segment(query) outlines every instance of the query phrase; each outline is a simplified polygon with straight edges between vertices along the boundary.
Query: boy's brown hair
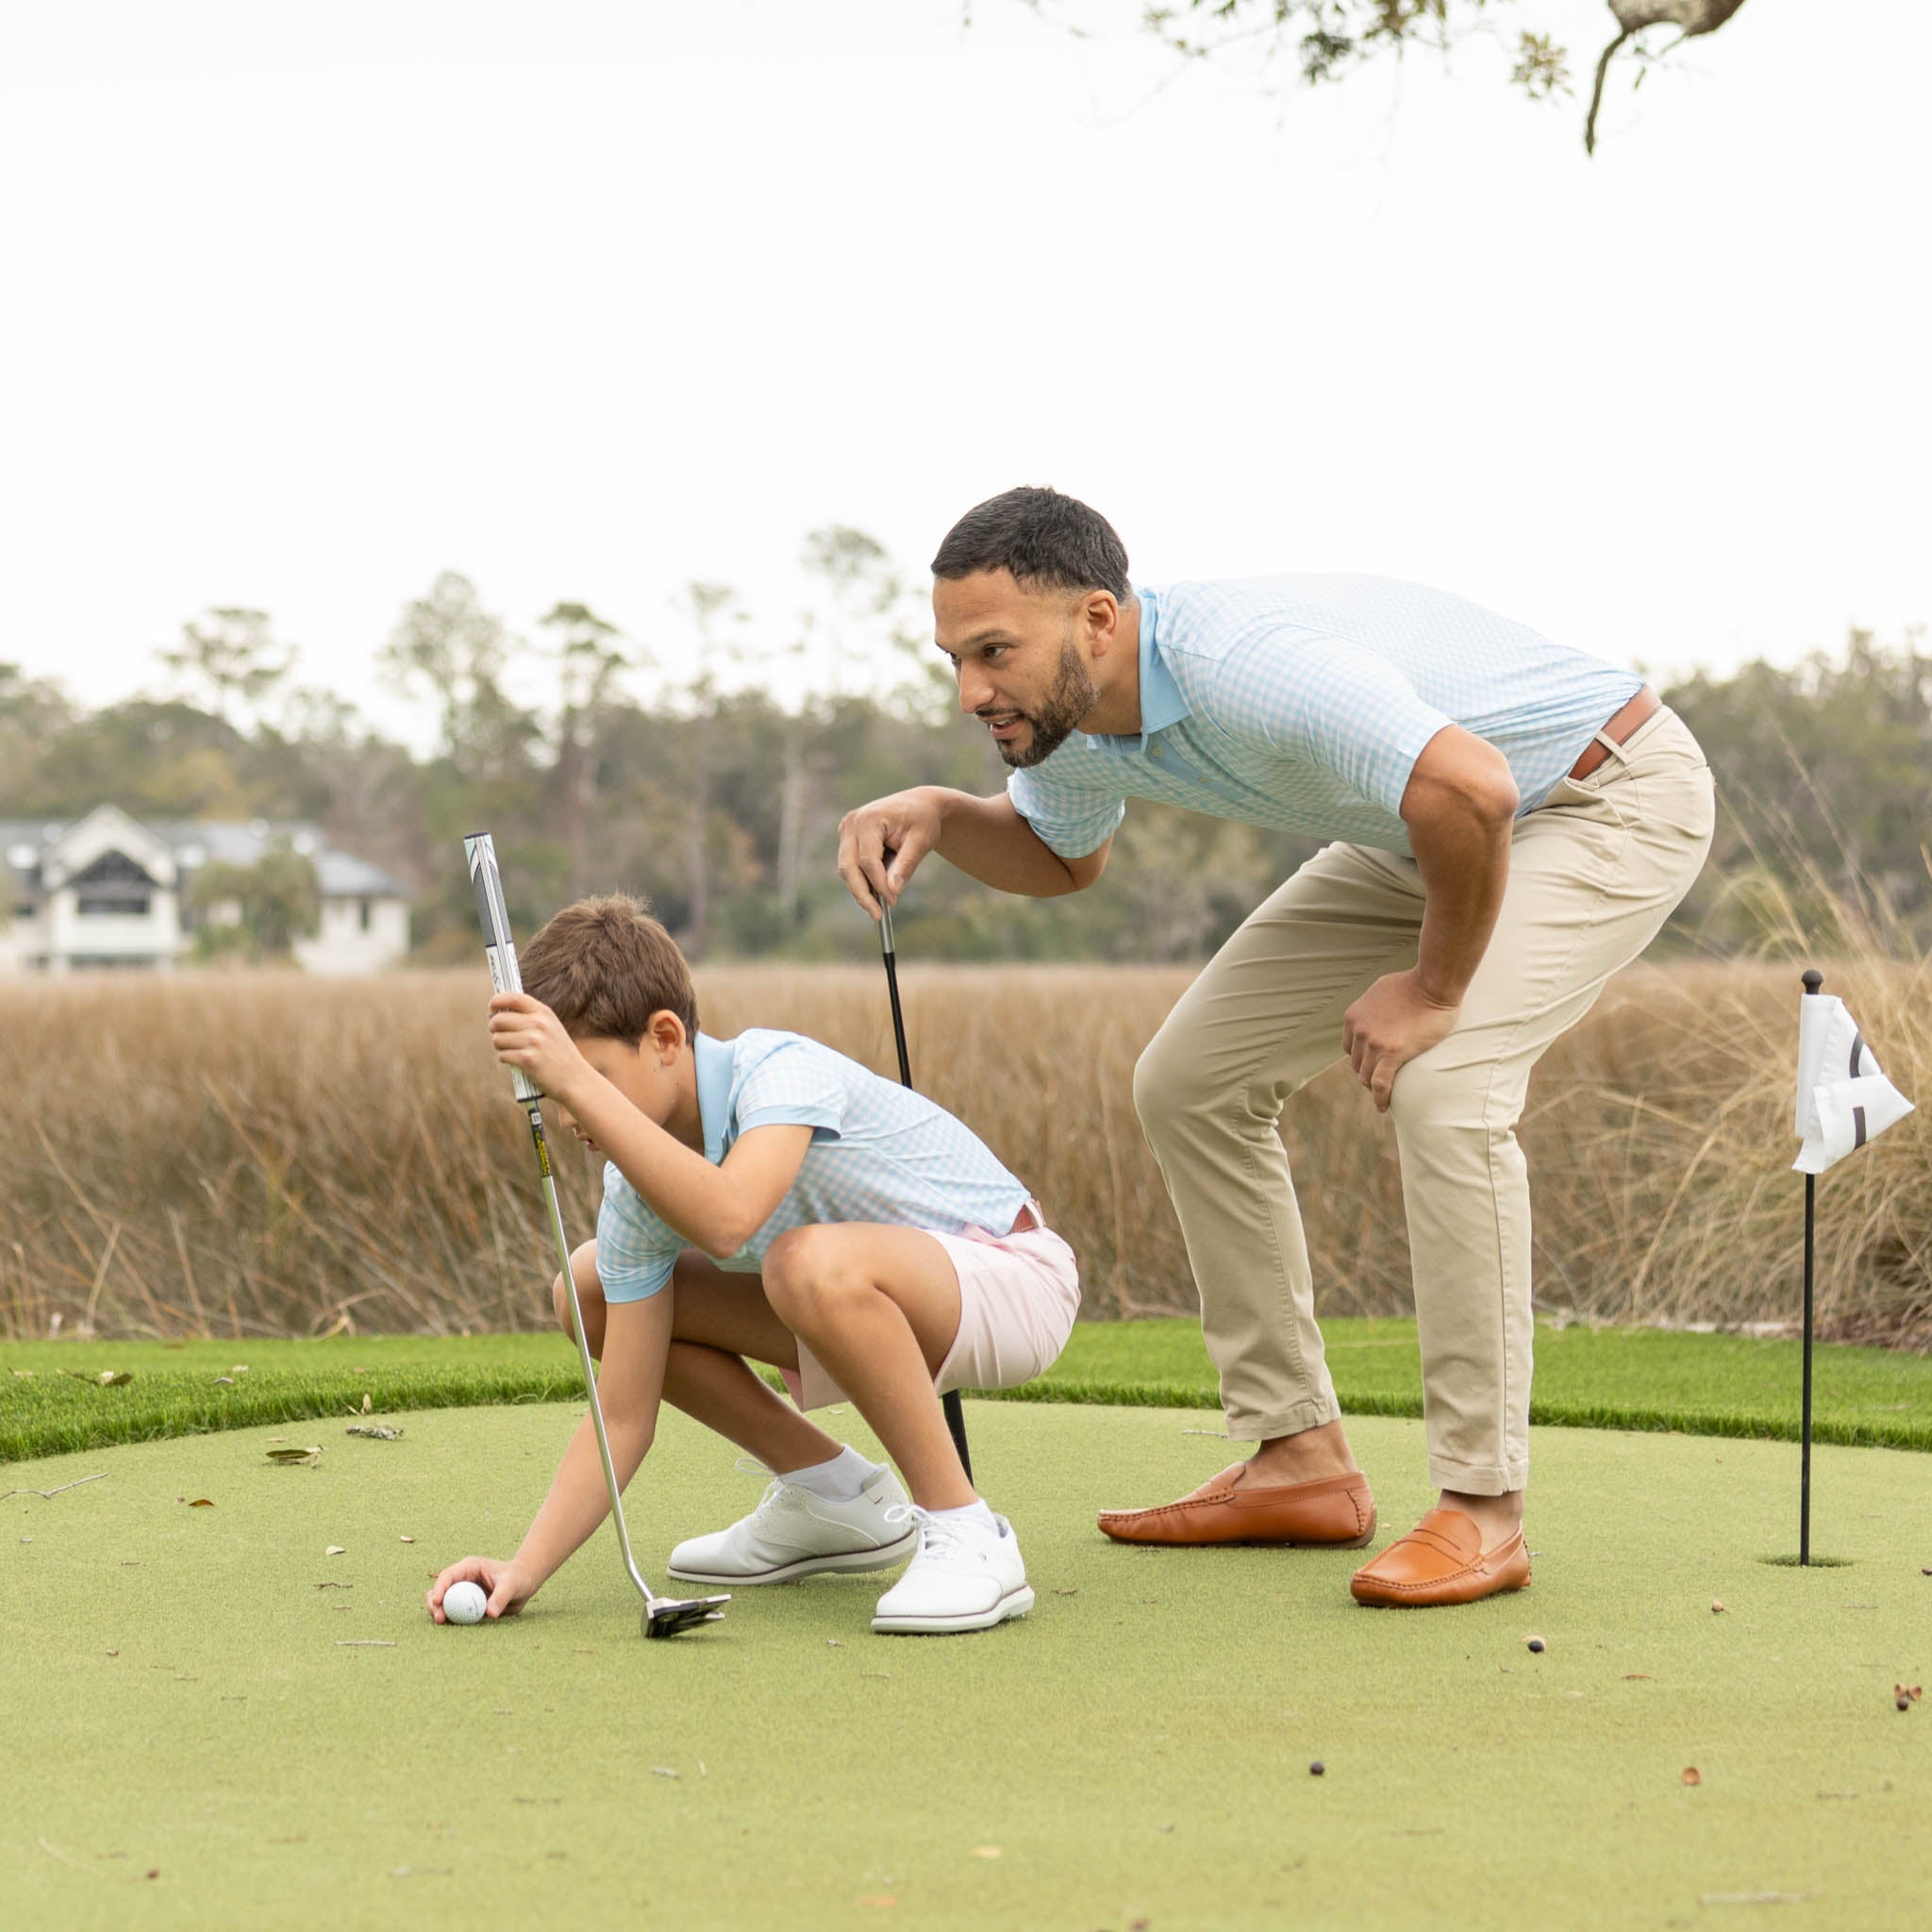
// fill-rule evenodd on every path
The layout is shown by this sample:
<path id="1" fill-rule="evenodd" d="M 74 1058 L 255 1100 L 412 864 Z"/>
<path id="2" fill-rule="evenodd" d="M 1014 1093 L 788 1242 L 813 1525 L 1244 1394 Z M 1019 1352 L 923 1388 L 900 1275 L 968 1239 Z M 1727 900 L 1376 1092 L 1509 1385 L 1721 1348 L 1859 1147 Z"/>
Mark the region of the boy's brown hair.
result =
<path id="1" fill-rule="evenodd" d="M 688 964 L 664 926 L 651 915 L 648 899 L 623 893 L 579 900 L 552 916 L 519 955 L 526 992 L 553 1009 L 572 1036 L 620 1039 L 634 1046 L 648 1032 L 651 1014 L 667 1009 L 680 1019 L 689 1037 L 698 1030 L 697 1002 Z"/>

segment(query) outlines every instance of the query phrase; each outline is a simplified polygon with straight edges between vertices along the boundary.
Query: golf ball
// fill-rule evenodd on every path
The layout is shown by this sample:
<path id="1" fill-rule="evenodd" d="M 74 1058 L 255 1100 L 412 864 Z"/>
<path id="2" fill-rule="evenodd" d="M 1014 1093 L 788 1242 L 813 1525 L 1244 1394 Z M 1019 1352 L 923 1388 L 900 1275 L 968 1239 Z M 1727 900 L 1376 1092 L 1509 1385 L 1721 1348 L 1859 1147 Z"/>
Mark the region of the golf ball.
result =
<path id="1" fill-rule="evenodd" d="M 484 1620 L 487 1602 L 486 1594 L 475 1582 L 460 1581 L 449 1586 L 444 1594 L 441 1607 L 445 1617 L 451 1624 L 473 1624 Z"/>

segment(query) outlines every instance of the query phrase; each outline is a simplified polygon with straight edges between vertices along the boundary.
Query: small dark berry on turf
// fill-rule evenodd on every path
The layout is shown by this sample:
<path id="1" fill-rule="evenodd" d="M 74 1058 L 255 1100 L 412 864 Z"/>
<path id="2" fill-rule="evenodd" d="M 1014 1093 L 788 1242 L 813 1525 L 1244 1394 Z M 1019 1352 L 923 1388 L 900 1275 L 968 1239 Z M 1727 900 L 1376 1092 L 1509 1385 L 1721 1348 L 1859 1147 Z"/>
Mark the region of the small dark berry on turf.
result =
<path id="1" fill-rule="evenodd" d="M 1325 1766 L 1322 1760 L 1313 1760 L 1309 1766 L 1309 1772 L 1311 1775 L 1320 1777 L 1325 1774 Z"/>
<path id="2" fill-rule="evenodd" d="M 1533 1653 L 1540 1654 L 1545 1652 L 1546 1646 L 1543 1639 L 1539 1636 L 1531 1636 L 1526 1641 L 1526 1648 Z"/>

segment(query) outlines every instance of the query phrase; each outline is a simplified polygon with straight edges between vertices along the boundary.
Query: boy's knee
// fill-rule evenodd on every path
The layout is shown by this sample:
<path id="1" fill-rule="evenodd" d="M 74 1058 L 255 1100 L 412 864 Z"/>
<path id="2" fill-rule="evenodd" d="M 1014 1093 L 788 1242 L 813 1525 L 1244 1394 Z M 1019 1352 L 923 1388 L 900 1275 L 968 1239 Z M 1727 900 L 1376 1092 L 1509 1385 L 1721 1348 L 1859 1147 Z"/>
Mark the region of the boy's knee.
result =
<path id="1" fill-rule="evenodd" d="M 579 1301 L 584 1305 L 587 1324 L 594 1334 L 598 1324 L 591 1305 L 602 1303 L 601 1278 L 596 1269 L 596 1245 L 593 1240 L 579 1245 L 572 1254 L 572 1266 Z M 563 1275 L 559 1273 L 553 1279 L 553 1303 L 558 1322 L 565 1334 L 575 1338 L 571 1298 Z"/>
<path id="2" fill-rule="evenodd" d="M 767 1298 L 781 1316 L 805 1317 L 827 1310 L 869 1286 L 863 1273 L 852 1260 L 851 1245 L 833 1229 L 814 1225 L 791 1230 L 774 1240 L 762 1260 L 762 1279 Z"/>

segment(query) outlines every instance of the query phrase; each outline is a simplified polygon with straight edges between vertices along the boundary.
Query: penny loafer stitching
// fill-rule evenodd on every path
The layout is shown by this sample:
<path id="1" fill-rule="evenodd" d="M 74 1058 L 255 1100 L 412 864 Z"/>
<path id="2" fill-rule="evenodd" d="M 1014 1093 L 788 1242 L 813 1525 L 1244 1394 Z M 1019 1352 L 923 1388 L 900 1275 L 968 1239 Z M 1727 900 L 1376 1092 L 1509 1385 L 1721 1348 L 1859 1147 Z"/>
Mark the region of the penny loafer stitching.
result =
<path id="1" fill-rule="evenodd" d="M 1200 1496 L 1137 1510 L 1099 1512 L 1102 1520 L 1120 1522 L 1143 1522 L 1185 1511 L 1191 1511 L 1206 1507 L 1225 1506 L 1235 1493 L 1231 1491 L 1208 1496 Z"/>

